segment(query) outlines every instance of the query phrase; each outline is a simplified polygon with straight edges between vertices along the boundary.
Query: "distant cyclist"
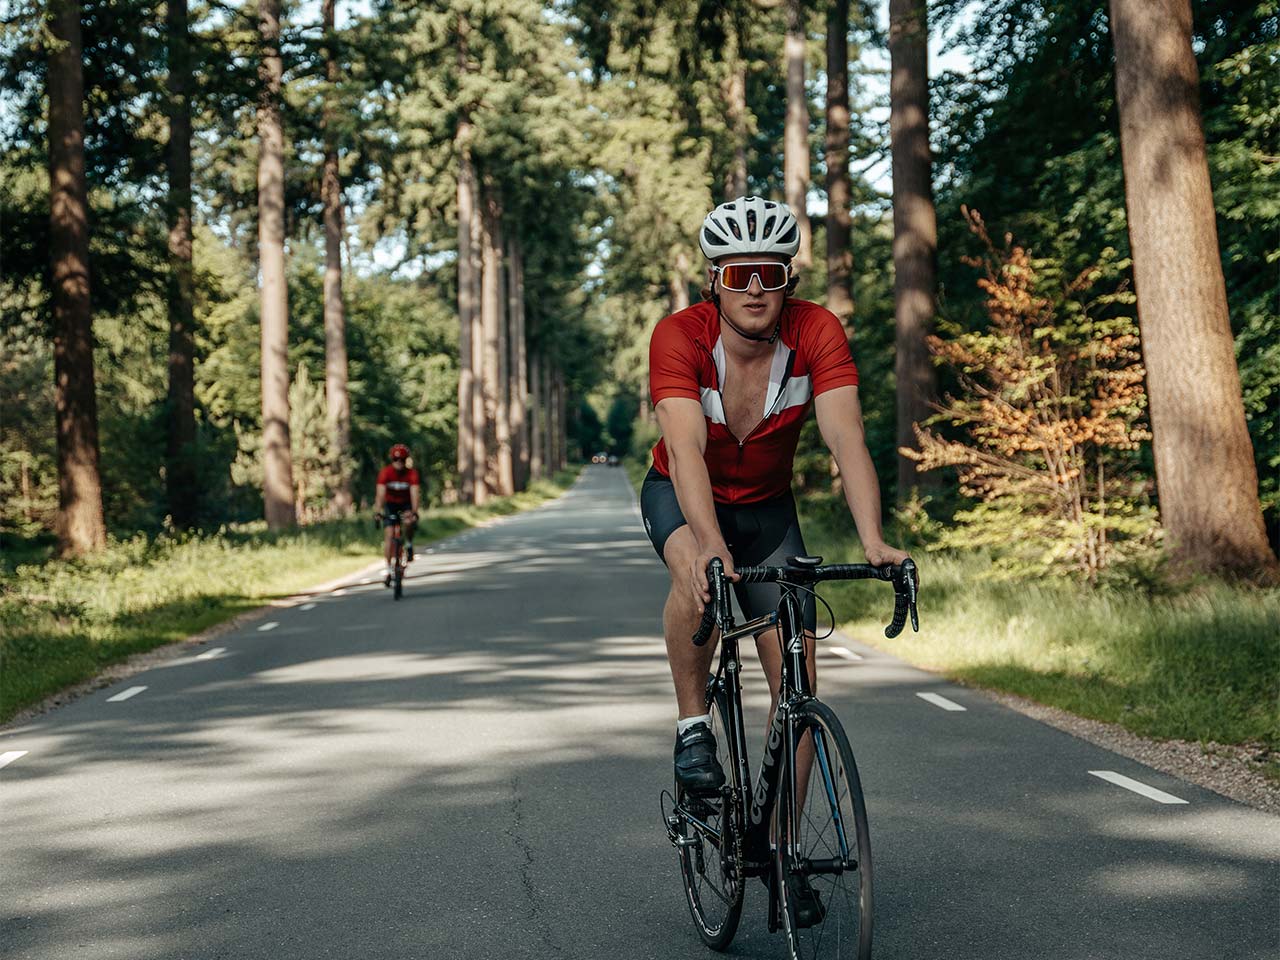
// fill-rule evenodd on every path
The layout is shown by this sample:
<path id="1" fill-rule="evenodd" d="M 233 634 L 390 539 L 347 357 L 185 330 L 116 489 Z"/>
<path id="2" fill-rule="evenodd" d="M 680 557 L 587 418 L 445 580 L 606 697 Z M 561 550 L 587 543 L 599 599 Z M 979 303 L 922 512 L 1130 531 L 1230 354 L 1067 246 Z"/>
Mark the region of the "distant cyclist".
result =
<path id="1" fill-rule="evenodd" d="M 870 564 L 900 563 L 908 554 L 883 542 L 879 485 L 866 443 L 858 395 L 858 374 L 839 318 L 817 304 L 791 298 L 797 282 L 790 263 L 799 246 L 799 225 L 787 205 L 749 196 L 719 205 L 706 216 L 698 240 L 710 265 L 704 301 L 661 320 L 650 340 L 650 391 L 662 433 L 640 495 L 644 525 L 655 548 L 670 571 L 671 586 L 664 610 L 664 632 L 678 703 L 675 773 L 682 786 L 695 793 L 715 792 L 724 781 L 703 693 L 715 645 L 694 648 L 690 640 L 709 595 L 705 573 L 709 560 L 718 556 L 732 578 L 735 565 L 781 565 L 788 556 L 805 554 L 791 487 L 794 453 L 811 404 L 815 408 L 819 429 L 841 473 L 847 503 Z M 747 618 L 762 616 L 777 605 L 776 585 L 734 585 Z M 776 702 L 781 658 L 775 630 L 757 639 L 757 651 Z M 812 599 L 804 606 L 805 626 L 812 636 L 814 613 Z M 812 642 L 806 651 L 811 681 L 817 668 Z"/>
<path id="2" fill-rule="evenodd" d="M 386 510 L 400 515 L 406 562 L 414 560 L 413 537 L 417 523 L 420 498 L 420 478 L 417 469 L 407 466 L 410 454 L 409 447 L 397 442 L 389 451 L 390 464 L 382 468 L 376 480 L 375 513 L 381 518 Z M 394 563 L 391 526 L 384 523 L 384 555 L 386 562 L 385 584 L 390 585 L 394 570 Z"/>

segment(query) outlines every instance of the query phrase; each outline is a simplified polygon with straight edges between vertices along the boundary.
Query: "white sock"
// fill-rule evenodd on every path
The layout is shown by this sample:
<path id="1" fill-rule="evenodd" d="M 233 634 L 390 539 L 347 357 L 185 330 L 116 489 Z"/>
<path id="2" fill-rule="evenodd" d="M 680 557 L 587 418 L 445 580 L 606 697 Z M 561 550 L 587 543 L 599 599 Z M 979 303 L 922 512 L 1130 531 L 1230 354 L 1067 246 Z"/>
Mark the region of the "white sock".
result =
<path id="1" fill-rule="evenodd" d="M 710 727 L 711 721 L 711 717 L 709 713 L 701 716 L 693 716 L 677 720 L 677 735 L 681 736 L 689 729 L 696 724 L 703 723 Z"/>

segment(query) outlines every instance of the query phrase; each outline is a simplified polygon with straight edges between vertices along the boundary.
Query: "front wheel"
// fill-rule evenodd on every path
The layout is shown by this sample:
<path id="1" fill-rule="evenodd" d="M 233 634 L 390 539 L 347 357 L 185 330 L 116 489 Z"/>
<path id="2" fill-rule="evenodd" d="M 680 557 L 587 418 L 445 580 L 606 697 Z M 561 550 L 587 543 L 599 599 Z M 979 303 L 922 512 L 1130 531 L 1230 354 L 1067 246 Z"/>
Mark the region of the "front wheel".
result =
<path id="1" fill-rule="evenodd" d="M 736 933 L 743 908 L 744 880 L 740 873 L 734 824 L 741 821 L 736 806 L 742 795 L 731 759 L 726 697 L 715 680 L 709 710 L 712 720 L 711 727 L 717 743 L 717 757 L 728 779 L 719 797 L 695 798 L 685 793 L 676 782 L 677 803 L 706 826 L 704 830 L 683 818 L 678 849 L 683 885 L 690 913 L 700 937 L 706 945 L 717 951 L 727 950 Z"/>
<path id="2" fill-rule="evenodd" d="M 801 706 L 794 722 L 798 734 L 796 796 L 790 795 L 790 771 L 785 772 L 775 811 L 777 890 L 789 956 L 794 960 L 870 960 L 872 940 L 872 865 L 866 808 L 853 755 L 846 733 L 832 710 L 816 700 Z"/>
<path id="3" fill-rule="evenodd" d="M 393 594 L 394 600 L 401 600 L 403 591 L 402 587 L 403 581 L 403 574 L 404 570 L 402 556 L 402 549 L 398 541 L 395 545 L 395 560 L 393 576 Z"/>

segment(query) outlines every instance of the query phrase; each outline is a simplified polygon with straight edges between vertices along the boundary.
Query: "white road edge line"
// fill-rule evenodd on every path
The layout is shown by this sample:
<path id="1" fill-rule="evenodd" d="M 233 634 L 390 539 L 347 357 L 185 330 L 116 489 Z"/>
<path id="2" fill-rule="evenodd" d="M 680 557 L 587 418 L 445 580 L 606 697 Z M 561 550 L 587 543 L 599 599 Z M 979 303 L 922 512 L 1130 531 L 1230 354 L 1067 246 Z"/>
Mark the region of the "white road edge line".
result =
<path id="1" fill-rule="evenodd" d="M 830 653 L 845 660 L 854 661 L 860 661 L 864 659 L 861 655 L 841 646 L 834 646 L 829 648 Z"/>
<path id="2" fill-rule="evenodd" d="M 195 660 L 208 660 L 213 659 L 226 652 L 226 648 L 222 647 L 215 647 L 196 656 Z"/>
<path id="3" fill-rule="evenodd" d="M 258 632 L 264 632 L 272 630 L 278 627 L 279 623 L 275 621 L 268 621 L 257 628 Z"/>
<path id="4" fill-rule="evenodd" d="M 313 609 L 318 605 L 314 602 L 309 602 L 302 605 L 299 609 L 302 611 L 308 611 Z"/>
<path id="5" fill-rule="evenodd" d="M 1090 770 L 1089 773 L 1094 776 L 1163 804 L 1186 804 L 1190 802 L 1177 797 L 1133 779 L 1112 771 L 1102 770 Z"/>
<path id="6" fill-rule="evenodd" d="M 17 751 L 10 751 L 0 754 L 0 769 L 28 754 L 28 751 L 22 750 Z"/>
<path id="7" fill-rule="evenodd" d="M 130 687 L 120 693 L 108 698 L 107 702 L 118 702 L 127 700 L 148 689 L 147 685 Z"/>
<path id="8" fill-rule="evenodd" d="M 967 708 L 940 695 L 934 693 L 918 692 L 916 695 L 922 699 L 946 711 L 966 711 Z"/>

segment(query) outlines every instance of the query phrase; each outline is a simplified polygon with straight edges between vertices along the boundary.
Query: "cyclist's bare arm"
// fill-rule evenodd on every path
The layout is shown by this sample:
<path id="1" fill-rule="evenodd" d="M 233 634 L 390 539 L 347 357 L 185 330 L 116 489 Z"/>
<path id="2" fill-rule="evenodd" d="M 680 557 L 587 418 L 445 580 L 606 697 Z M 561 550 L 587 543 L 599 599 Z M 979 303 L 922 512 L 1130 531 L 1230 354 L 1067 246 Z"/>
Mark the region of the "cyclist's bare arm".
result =
<path id="1" fill-rule="evenodd" d="M 375 513 L 382 514 L 385 501 L 386 488 L 385 484 L 377 484 L 375 494 L 375 503 L 374 505 Z"/>
<path id="2" fill-rule="evenodd" d="M 727 574 L 733 575 L 732 561 L 717 522 L 711 484 L 705 461 L 707 434 L 705 418 L 699 401 L 683 397 L 667 397 L 657 404 L 656 411 L 667 450 L 670 474 L 680 508 L 698 545 L 698 554 L 689 573 L 692 590 L 699 610 L 710 598 L 705 572 L 708 561 L 714 556 L 721 558 Z"/>
<path id="3" fill-rule="evenodd" d="M 832 454 L 841 473 L 845 497 L 869 562 L 873 564 L 900 563 L 908 554 L 884 543 L 880 517 L 881 501 L 878 479 L 866 443 L 865 430 L 856 386 L 848 385 L 821 393 L 815 400 L 815 410 L 821 434 Z"/>
<path id="4" fill-rule="evenodd" d="M 420 495 L 420 489 L 419 485 L 415 484 L 410 487 L 410 492 L 411 510 L 416 518 L 419 509 Z"/>

